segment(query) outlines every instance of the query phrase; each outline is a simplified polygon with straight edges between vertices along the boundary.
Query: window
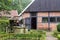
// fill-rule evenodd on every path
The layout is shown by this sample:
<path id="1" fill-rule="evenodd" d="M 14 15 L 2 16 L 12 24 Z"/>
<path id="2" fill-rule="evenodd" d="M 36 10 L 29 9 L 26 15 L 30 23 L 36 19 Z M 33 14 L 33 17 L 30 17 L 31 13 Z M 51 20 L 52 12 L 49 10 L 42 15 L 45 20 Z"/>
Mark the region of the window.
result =
<path id="1" fill-rule="evenodd" d="M 49 21 L 52 23 L 56 22 L 56 17 L 50 17 Z M 42 22 L 44 22 L 44 23 L 48 22 L 48 17 L 42 17 Z M 59 19 L 59 21 L 60 21 L 60 20 Z"/>
<path id="2" fill-rule="evenodd" d="M 48 22 L 48 17 L 43 17 L 42 20 L 42 22 Z"/>
<path id="3" fill-rule="evenodd" d="M 50 22 L 56 22 L 56 18 L 54 17 L 50 17 Z"/>
<path id="4" fill-rule="evenodd" d="M 57 17 L 57 22 L 60 22 L 60 17 Z"/>
<path id="5" fill-rule="evenodd" d="M 31 12 L 31 16 L 36 16 L 38 14 L 35 12 Z"/>

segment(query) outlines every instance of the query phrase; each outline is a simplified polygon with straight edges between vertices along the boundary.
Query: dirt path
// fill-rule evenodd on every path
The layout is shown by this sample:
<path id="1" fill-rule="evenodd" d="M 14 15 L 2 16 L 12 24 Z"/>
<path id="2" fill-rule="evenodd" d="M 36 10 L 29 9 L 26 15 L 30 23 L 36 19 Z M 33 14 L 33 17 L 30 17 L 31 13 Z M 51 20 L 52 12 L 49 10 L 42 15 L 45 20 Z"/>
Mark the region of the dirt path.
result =
<path id="1" fill-rule="evenodd" d="M 47 32 L 46 35 L 46 40 L 57 40 L 57 38 L 53 37 L 51 34 L 51 32 Z"/>

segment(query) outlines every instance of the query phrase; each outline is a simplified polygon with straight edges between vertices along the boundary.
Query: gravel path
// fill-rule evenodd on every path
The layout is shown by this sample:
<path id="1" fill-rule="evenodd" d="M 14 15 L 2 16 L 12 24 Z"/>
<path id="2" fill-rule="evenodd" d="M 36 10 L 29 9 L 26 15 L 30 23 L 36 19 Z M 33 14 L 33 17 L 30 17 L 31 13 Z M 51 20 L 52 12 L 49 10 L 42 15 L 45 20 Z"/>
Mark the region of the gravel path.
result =
<path id="1" fill-rule="evenodd" d="M 46 35 L 46 40 L 57 40 L 57 38 L 53 37 L 51 34 L 51 32 L 47 32 Z"/>

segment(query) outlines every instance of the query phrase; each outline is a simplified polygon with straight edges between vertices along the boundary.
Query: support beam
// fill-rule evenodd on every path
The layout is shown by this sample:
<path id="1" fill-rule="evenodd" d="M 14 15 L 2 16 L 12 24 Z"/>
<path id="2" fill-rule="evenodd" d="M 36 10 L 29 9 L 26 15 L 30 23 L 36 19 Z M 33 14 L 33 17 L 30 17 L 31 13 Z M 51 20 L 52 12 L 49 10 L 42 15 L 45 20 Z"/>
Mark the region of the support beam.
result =
<path id="1" fill-rule="evenodd" d="M 50 12 L 48 12 L 48 30 L 50 31 L 51 30 L 50 25 Z"/>

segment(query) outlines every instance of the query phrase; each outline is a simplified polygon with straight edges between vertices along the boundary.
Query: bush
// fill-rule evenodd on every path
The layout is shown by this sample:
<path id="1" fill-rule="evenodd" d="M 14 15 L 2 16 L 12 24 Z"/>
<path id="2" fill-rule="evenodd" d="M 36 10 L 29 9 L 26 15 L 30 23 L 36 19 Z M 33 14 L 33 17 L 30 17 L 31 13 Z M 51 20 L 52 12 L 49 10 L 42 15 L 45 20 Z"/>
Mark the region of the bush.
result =
<path id="1" fill-rule="evenodd" d="M 6 27 L 8 27 L 9 23 L 9 21 L 5 20 L 0 20 L 0 34 L 2 32 L 6 32 Z"/>
<path id="2" fill-rule="evenodd" d="M 53 34 L 54 37 L 58 37 L 56 36 L 60 33 L 58 31 L 54 31 Z"/>
<path id="3" fill-rule="evenodd" d="M 16 37 L 18 36 L 21 37 L 39 37 L 46 36 L 46 32 L 42 31 L 33 30 L 35 31 L 31 30 L 33 31 L 29 31 L 29 33 L 25 34 L 17 34 Z"/>
<path id="4" fill-rule="evenodd" d="M 60 40 L 60 34 L 57 35 L 58 40 Z"/>
<path id="5" fill-rule="evenodd" d="M 53 34 L 53 36 L 57 38 L 59 40 L 60 40 L 60 32 L 56 31 L 54 31 Z"/>
<path id="6" fill-rule="evenodd" d="M 57 27 L 57 31 L 60 32 L 60 24 L 58 24 Z"/>
<path id="7" fill-rule="evenodd" d="M 46 35 L 45 35 L 47 33 L 43 31 L 37 31 L 35 30 L 35 31 L 32 30 L 32 31 L 29 31 L 29 33 L 28 34 L 13 34 L 13 33 L 10 33 L 10 34 L 2 34 L 2 35 L 0 35 L 2 38 L 1 39 L 3 38 L 7 40 L 13 39 L 12 40 L 16 38 L 16 40 L 21 40 L 22 39 L 22 40 L 37 40 L 37 38 L 39 38 L 39 40 L 41 39 L 41 40 L 45 40 Z M 42 34 L 44 34 L 42 35 Z M 44 35 L 45 35 L 45 36 Z"/>
<path id="8" fill-rule="evenodd" d="M 1 16 L 3 17 L 0 17 L 0 20 L 3 19 L 1 20 L 5 20 L 9 19 L 5 16 Z"/>

